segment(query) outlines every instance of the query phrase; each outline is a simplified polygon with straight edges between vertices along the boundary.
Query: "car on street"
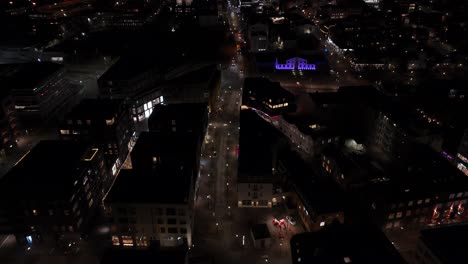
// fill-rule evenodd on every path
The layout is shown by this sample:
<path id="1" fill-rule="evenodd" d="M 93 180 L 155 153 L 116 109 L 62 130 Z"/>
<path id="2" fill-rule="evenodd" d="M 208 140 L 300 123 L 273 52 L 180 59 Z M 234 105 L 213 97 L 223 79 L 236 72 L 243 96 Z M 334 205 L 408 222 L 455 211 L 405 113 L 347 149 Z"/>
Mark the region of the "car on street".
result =
<path id="1" fill-rule="evenodd" d="M 286 219 L 291 225 L 295 226 L 297 223 L 296 221 L 292 216 L 288 215 L 287 217 L 286 215 Z"/>

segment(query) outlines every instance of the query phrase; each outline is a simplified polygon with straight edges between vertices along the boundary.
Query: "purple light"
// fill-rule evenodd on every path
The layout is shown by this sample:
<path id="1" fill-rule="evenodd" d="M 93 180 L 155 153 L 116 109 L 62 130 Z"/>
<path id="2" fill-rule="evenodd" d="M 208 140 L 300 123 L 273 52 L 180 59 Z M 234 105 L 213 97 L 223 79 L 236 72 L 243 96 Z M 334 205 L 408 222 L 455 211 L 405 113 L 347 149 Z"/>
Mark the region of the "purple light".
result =
<path id="1" fill-rule="evenodd" d="M 276 57 L 275 65 L 275 69 L 278 70 L 292 70 L 296 69 L 301 70 L 316 70 L 316 65 L 314 64 L 308 64 L 306 60 L 302 58 L 296 57 L 292 57 L 294 58 L 287 59 L 285 64 L 281 64 L 279 63 L 277 58 Z"/>

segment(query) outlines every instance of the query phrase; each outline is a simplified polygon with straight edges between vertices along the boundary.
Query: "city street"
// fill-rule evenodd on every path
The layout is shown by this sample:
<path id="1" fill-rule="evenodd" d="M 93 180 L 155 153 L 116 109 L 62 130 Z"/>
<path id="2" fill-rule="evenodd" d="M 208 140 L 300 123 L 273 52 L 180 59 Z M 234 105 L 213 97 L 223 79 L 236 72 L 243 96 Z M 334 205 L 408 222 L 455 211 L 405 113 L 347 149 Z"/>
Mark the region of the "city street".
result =
<path id="1" fill-rule="evenodd" d="M 302 227 L 296 226 L 289 231 L 283 230 L 280 239 L 280 233 L 272 224 L 273 216 L 284 215 L 286 210 L 282 207 L 276 207 L 271 209 L 259 208 L 237 208 L 236 184 L 237 168 L 237 152 L 239 132 L 239 116 L 243 78 L 243 57 L 239 53 L 224 71 L 222 70 L 221 88 L 216 108 L 210 113 L 209 125 L 202 152 L 198 194 L 195 206 L 192 256 L 205 255 L 213 258 L 215 263 L 291 263 L 290 257 L 289 240 L 293 233 L 302 232 Z M 254 249 L 249 227 L 257 223 L 267 223 L 272 237 L 272 246 L 262 249 Z M 230 24 L 238 27 L 238 17 L 237 8 L 230 6 L 229 16 Z"/>

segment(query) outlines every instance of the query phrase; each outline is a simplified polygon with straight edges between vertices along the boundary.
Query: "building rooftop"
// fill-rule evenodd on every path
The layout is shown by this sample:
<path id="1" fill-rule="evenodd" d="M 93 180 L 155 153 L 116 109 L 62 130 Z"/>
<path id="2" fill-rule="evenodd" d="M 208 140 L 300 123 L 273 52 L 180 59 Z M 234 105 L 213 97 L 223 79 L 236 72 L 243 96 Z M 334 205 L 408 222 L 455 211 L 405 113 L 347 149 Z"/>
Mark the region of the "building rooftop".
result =
<path id="1" fill-rule="evenodd" d="M 468 246 L 468 225 L 463 224 L 461 225 L 457 225 L 437 228 L 422 230 L 420 238 L 422 242 L 426 245 L 435 256 L 439 259 L 440 263 L 458 263 L 465 258 L 465 250 Z"/>
<path id="2" fill-rule="evenodd" d="M 148 126 L 150 131 L 159 132 L 178 132 L 171 129 L 174 127 L 181 129 L 185 132 L 191 132 L 200 134 L 203 130 L 203 124 L 202 120 L 206 120 L 208 113 L 207 103 L 183 103 L 181 104 L 172 104 L 166 105 L 161 104 L 154 106 L 153 111 L 148 120 Z M 182 127 L 179 125 L 182 124 Z"/>
<path id="3" fill-rule="evenodd" d="M 382 167 L 384 172 L 380 178 L 370 174 L 366 177 L 362 177 L 362 181 L 359 184 L 359 195 L 375 202 L 383 201 L 387 202 L 394 202 L 402 200 L 420 199 L 424 197 L 430 197 L 440 193 L 452 193 L 462 191 L 466 191 L 468 187 L 468 178 L 447 160 L 427 146 L 417 144 L 413 146 L 409 156 L 413 157 L 410 161 L 395 163 Z"/>
<path id="4" fill-rule="evenodd" d="M 183 204 L 187 203 L 191 192 L 191 173 L 189 169 L 184 167 L 177 169 L 173 169 L 160 167 L 153 173 L 139 173 L 135 170 L 121 170 L 114 183 L 111 190 L 108 194 L 105 199 L 107 203 L 147 203 L 170 204 Z"/>
<path id="5" fill-rule="evenodd" d="M 192 135 L 188 135 L 185 133 L 162 134 L 157 132 L 141 132 L 131 154 L 131 157 L 134 169 L 139 170 L 146 170 L 150 167 L 153 167 L 153 156 L 158 159 L 155 164 L 162 164 L 166 166 L 178 167 L 183 166 L 188 166 L 195 171 L 197 171 L 196 164 L 198 143 L 196 134 Z"/>
<path id="6" fill-rule="evenodd" d="M 253 181 L 258 182 L 271 182 L 273 163 L 273 157 L 276 145 L 281 140 L 282 136 L 275 128 L 260 117 L 255 111 L 249 110 L 241 110 L 240 115 L 240 121 L 239 150 L 238 181 L 243 182 Z"/>
<path id="7" fill-rule="evenodd" d="M 85 98 L 77 105 L 66 115 L 65 119 L 70 119 L 93 120 L 97 119 L 102 120 L 110 120 L 116 116 L 120 112 L 123 100 L 115 99 L 102 99 L 104 98 L 95 99 Z"/>
<path id="8" fill-rule="evenodd" d="M 249 77 L 244 79 L 244 88 L 243 86 L 244 91 L 243 96 L 250 96 L 253 94 L 258 97 L 259 100 L 273 99 L 278 98 L 282 98 L 293 99 L 294 97 L 290 92 L 282 88 L 279 82 L 273 82 L 266 78 L 260 77 Z"/>
<path id="9" fill-rule="evenodd" d="M 32 90 L 39 87 L 50 76 L 64 67 L 63 65 L 55 64 L 53 63 L 45 62 L 43 63 L 10 64 L 0 65 L 0 86 L 2 89 L 19 90 Z"/>
<path id="10" fill-rule="evenodd" d="M 198 144 L 194 138 L 180 133 L 176 134 L 164 135 L 154 132 L 142 132 L 139 137 L 131 155 L 133 169 L 129 170 L 121 170 L 111 190 L 106 198 L 106 202 L 137 203 L 186 203 L 192 190 L 192 184 L 198 174 L 197 153 Z"/>
<path id="11" fill-rule="evenodd" d="M 40 142 L 28 153 L 1 179 L 0 186 L 2 186 L 2 195 L 6 196 L 21 193 L 21 199 L 46 200 L 54 200 L 69 199 L 72 195 L 76 175 L 88 168 L 80 162 L 94 158 L 94 155 L 83 156 L 86 152 L 87 148 L 85 145 L 69 141 L 48 140 Z"/>
<path id="12" fill-rule="evenodd" d="M 291 252 L 293 264 L 311 263 L 318 264 L 328 264 L 332 263 L 341 264 L 373 264 L 377 263 L 386 264 L 402 264 L 406 263 L 395 248 L 380 230 L 376 227 L 369 225 L 349 225 L 333 224 L 317 232 L 297 234 L 291 238 Z"/>
<path id="13" fill-rule="evenodd" d="M 292 187 L 296 192 L 306 208 L 311 213 L 313 212 L 318 214 L 339 212 L 344 210 L 345 204 L 345 197 L 344 193 L 335 182 L 327 178 L 319 177 L 309 165 L 305 163 L 297 153 L 293 151 L 282 152 L 279 158 L 280 161 L 287 171 Z M 324 197 L 328 197 L 325 200 Z"/>
<path id="14" fill-rule="evenodd" d="M 254 240 L 262 239 L 271 238 L 271 235 L 268 228 L 267 224 L 256 224 L 251 227 L 251 230 Z"/>

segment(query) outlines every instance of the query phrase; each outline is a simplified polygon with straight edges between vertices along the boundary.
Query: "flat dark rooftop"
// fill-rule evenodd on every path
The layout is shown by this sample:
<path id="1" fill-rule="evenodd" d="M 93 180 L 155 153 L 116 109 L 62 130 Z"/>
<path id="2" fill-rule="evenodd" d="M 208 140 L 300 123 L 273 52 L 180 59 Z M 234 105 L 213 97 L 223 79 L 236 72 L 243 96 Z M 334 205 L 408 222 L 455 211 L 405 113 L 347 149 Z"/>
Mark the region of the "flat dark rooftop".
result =
<path id="1" fill-rule="evenodd" d="M 3 190 L 1 192 L 4 196 L 13 195 L 14 198 L 21 194 L 21 199 L 46 200 L 51 200 L 69 199 L 73 193 L 74 181 L 76 180 L 73 176 L 80 173 L 86 168 L 80 166 L 80 161 L 86 150 L 85 145 L 70 141 L 48 140 L 39 143 L 15 166 L 3 177 L 0 184 Z"/>
<path id="2" fill-rule="evenodd" d="M 296 152 L 292 151 L 282 152 L 279 158 L 289 173 L 290 179 L 293 187 L 300 198 L 303 202 L 305 207 L 310 211 L 318 214 L 339 212 L 345 210 L 345 195 L 338 185 L 330 179 L 326 178 L 320 177 L 314 172 L 310 165 L 306 164 Z M 325 200 L 324 197 L 328 197 Z"/>
<path id="3" fill-rule="evenodd" d="M 197 144 L 197 137 L 194 135 L 183 133 L 175 133 L 167 135 L 156 132 L 141 132 L 132 152 L 132 160 L 134 157 L 133 153 L 135 153 L 135 159 L 138 153 L 155 155 L 163 157 L 168 156 L 178 157 L 179 161 L 187 162 L 188 163 L 195 159 L 195 152 Z"/>
<path id="4" fill-rule="evenodd" d="M 180 104 L 173 104 L 165 105 L 161 104 L 154 106 L 153 111 L 148 120 L 149 127 L 151 131 L 154 127 L 165 126 L 167 127 L 161 127 L 161 129 L 169 130 L 171 128 L 166 126 L 170 121 L 175 120 L 178 122 L 182 121 L 188 126 L 184 126 L 188 129 L 191 128 L 196 133 L 202 130 L 202 120 L 205 120 L 207 117 L 207 112 L 208 112 L 206 103 L 184 103 Z"/>
<path id="5" fill-rule="evenodd" d="M 12 90 L 32 90 L 43 83 L 47 78 L 64 67 L 63 65 L 56 64 L 54 63 L 44 62 L 42 63 L 11 64 L 0 65 L 0 87 L 5 87 Z"/>
<path id="6" fill-rule="evenodd" d="M 421 231 L 421 236 L 420 238 L 436 257 L 443 263 L 460 263 L 460 261 L 466 258 L 465 250 L 468 248 L 468 225 L 464 224 L 463 225 L 459 225 L 443 227 L 439 228 L 429 229 Z"/>
<path id="7" fill-rule="evenodd" d="M 240 115 L 240 122 L 239 151 L 239 168 L 238 178 L 240 182 L 255 178 L 257 182 L 262 178 L 271 181 L 271 177 L 273 161 L 273 151 L 275 143 L 280 139 L 281 135 L 273 126 L 264 120 L 255 112 L 251 110 L 241 110 Z"/>
<path id="8" fill-rule="evenodd" d="M 66 115 L 66 119 L 81 119 L 83 120 L 90 119 L 88 120 L 95 119 L 109 120 L 116 116 L 124 100 L 114 99 L 92 99 L 88 98 L 84 99 L 76 106 Z"/>
<path id="9" fill-rule="evenodd" d="M 355 226 L 335 224 L 317 232 L 297 234 L 292 237 L 291 244 L 292 264 L 308 263 L 321 264 L 345 264 L 349 263 L 356 264 L 402 264 L 406 263 L 383 233 L 377 227 L 366 225 Z"/>
<path id="10" fill-rule="evenodd" d="M 267 224 L 255 224 L 251 229 L 253 236 L 255 240 L 260 239 L 272 238 L 268 228 Z"/>
<path id="11" fill-rule="evenodd" d="M 291 99 L 295 97 L 288 91 L 282 88 L 279 82 L 273 82 L 266 78 L 258 77 L 248 77 L 250 78 L 245 78 L 244 83 L 244 88 L 243 86 L 244 91 L 243 96 L 249 96 L 250 93 L 253 93 L 261 99 L 266 98 L 286 98 Z"/>
<path id="12" fill-rule="evenodd" d="M 189 198 L 191 183 L 191 171 L 187 168 L 182 168 L 178 170 L 174 169 L 166 169 L 162 168 L 157 170 L 153 173 L 147 174 L 138 173 L 134 170 L 121 170 L 111 190 L 107 196 L 105 201 L 112 203 L 150 203 L 173 204 L 180 204 L 187 203 Z"/>

